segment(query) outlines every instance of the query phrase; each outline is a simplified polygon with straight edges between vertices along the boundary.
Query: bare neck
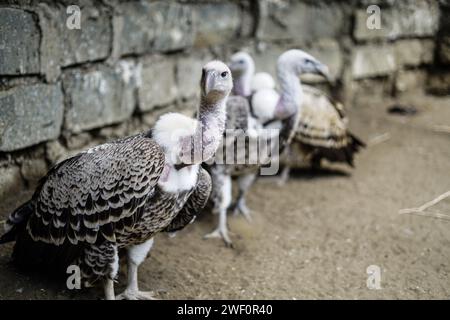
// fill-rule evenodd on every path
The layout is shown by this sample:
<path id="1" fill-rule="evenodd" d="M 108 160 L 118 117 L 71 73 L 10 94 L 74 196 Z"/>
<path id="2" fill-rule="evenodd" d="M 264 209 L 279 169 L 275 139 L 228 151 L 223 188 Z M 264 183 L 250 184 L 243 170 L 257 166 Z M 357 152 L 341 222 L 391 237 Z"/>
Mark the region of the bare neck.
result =
<path id="1" fill-rule="evenodd" d="M 236 77 L 234 81 L 233 92 L 236 95 L 247 97 L 251 95 L 251 81 L 254 74 L 254 70 L 253 68 L 249 68 L 249 69 L 242 73 L 240 76 Z"/>
<path id="2" fill-rule="evenodd" d="M 281 68 L 279 68 L 278 73 L 278 80 L 280 84 L 281 92 L 280 98 L 275 111 L 275 116 L 280 119 L 284 119 L 300 111 L 303 98 L 303 93 L 300 81 L 297 75 L 292 70 Z"/>
<path id="3" fill-rule="evenodd" d="M 195 146 L 201 146 L 195 150 L 194 154 L 202 154 L 202 161 L 205 161 L 211 158 L 215 153 L 220 143 L 225 129 L 226 111 L 226 103 L 227 97 L 213 101 L 209 101 L 204 97 L 202 97 L 198 115 L 198 120 L 199 124 L 195 133 Z"/>

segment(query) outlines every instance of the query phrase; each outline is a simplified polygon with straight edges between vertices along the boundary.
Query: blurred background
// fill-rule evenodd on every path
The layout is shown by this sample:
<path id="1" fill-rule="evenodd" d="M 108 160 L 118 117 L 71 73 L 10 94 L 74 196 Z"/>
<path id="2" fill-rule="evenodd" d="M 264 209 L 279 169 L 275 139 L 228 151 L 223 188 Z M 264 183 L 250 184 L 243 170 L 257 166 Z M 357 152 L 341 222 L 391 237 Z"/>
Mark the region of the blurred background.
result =
<path id="1" fill-rule="evenodd" d="M 419 205 L 449 189 L 450 75 L 450 0 L 371 0 L 327 1 L 295 0 L 203 1 L 63 1 L 2 1 L 0 5 L 0 222 L 17 205 L 31 194 L 32 189 L 52 164 L 70 155 L 108 140 L 146 130 L 151 127 L 160 114 L 176 110 L 191 115 L 197 105 L 202 64 L 212 59 L 227 60 L 234 51 L 245 50 L 254 56 L 257 71 L 265 71 L 275 75 L 276 58 L 289 48 L 303 49 L 328 65 L 336 82 L 330 85 L 319 78 L 303 78 L 303 82 L 315 85 L 344 103 L 350 117 L 350 127 L 368 143 L 368 150 L 363 152 L 351 179 L 348 172 L 325 171 L 315 177 L 300 171 L 297 181 L 282 189 L 275 189 L 264 181 L 251 196 L 248 204 L 256 210 L 256 232 L 238 221 L 232 230 L 241 234 L 235 251 L 222 248 L 219 244 L 198 240 L 212 225 L 195 226 L 185 233 L 187 247 L 176 252 L 176 243 L 164 238 L 155 253 L 156 262 L 147 276 L 152 286 L 169 286 L 168 298 L 212 298 L 380 297 L 365 287 L 366 267 L 373 263 L 389 265 L 391 285 L 387 285 L 382 297 L 424 298 L 449 296 L 449 226 L 439 220 L 408 216 L 399 221 L 397 209 Z M 27 279 L 5 280 L 10 292 L 0 291 L 0 297 L 17 298 Z M 32 293 L 31 298 L 68 297 L 64 294 Z M 195 252 L 189 268 L 180 257 L 186 252 Z M 170 285 L 164 272 L 166 265 L 172 265 Z M 9 250 L 0 254 L 2 263 L 7 261 Z M 166 257 L 163 248 L 171 248 L 174 256 Z M 273 218 L 280 223 L 276 227 L 264 220 Z M 387 113 L 393 105 L 401 115 Z M 290 238 L 284 242 L 277 242 L 284 235 Z M 200 280 L 209 283 L 208 287 L 199 285 Z M 227 266 L 232 265 L 239 271 L 232 271 Z M 279 193 L 287 197 L 278 200 Z"/>

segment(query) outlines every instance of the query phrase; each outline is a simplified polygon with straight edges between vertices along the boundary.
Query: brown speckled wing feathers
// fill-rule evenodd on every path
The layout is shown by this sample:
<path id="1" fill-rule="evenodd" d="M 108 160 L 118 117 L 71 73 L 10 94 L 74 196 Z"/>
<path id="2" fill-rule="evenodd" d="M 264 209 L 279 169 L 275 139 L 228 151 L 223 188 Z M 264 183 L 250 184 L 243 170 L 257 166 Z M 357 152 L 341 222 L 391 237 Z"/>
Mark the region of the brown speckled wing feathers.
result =
<path id="1" fill-rule="evenodd" d="M 42 181 L 35 193 L 32 200 L 35 209 L 28 222 L 27 229 L 33 239 L 56 245 L 69 241 L 73 244 L 80 242 L 95 243 L 101 238 L 114 242 L 116 232 L 125 232 L 131 229 L 142 212 L 142 208 L 147 198 L 152 192 L 164 167 L 164 155 L 160 148 L 155 141 L 142 135 L 138 135 L 102 145 L 101 145 L 64 161 L 53 168 Z"/>
<path id="2" fill-rule="evenodd" d="M 170 224 L 164 231 L 169 232 L 174 232 L 182 229 L 190 223 L 200 212 L 206 205 L 210 195 L 212 186 L 211 177 L 208 172 L 204 169 L 200 167 L 197 183 L 194 190 L 187 201 L 182 209 L 175 218 Z"/>
<path id="3" fill-rule="evenodd" d="M 345 114 L 343 105 L 330 99 L 321 91 L 315 88 L 308 86 L 304 86 L 304 102 L 302 106 L 302 111 L 298 114 L 299 119 L 293 140 L 293 143 L 300 143 L 305 151 L 312 156 L 312 162 L 318 162 L 322 158 L 326 158 L 331 161 L 346 162 L 353 166 L 353 154 L 366 145 L 348 130 L 348 119 Z"/>

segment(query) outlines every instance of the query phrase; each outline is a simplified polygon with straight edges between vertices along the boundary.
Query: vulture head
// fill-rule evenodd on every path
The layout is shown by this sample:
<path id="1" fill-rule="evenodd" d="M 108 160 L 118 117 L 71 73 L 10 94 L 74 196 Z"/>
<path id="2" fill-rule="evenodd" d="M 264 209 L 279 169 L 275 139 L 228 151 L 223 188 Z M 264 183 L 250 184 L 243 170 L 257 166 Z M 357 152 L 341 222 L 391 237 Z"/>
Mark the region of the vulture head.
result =
<path id="1" fill-rule="evenodd" d="M 209 104 L 214 104 L 218 103 L 223 100 L 229 95 L 231 91 L 233 86 L 233 82 L 231 72 L 227 65 L 222 62 L 216 60 L 208 63 L 203 67 L 201 81 L 201 90 L 202 98 Z"/>
<path id="2" fill-rule="evenodd" d="M 255 70 L 255 65 L 253 59 L 248 53 L 241 51 L 232 55 L 230 59 L 229 66 L 232 73 L 235 78 L 240 77 L 244 75 L 253 75 L 253 74 Z"/>
<path id="3" fill-rule="evenodd" d="M 327 80 L 332 81 L 329 71 L 328 67 L 309 54 L 301 50 L 296 49 L 292 49 L 285 52 L 279 57 L 277 66 L 279 70 L 294 70 L 297 75 L 306 74 L 316 74 L 324 76 Z"/>

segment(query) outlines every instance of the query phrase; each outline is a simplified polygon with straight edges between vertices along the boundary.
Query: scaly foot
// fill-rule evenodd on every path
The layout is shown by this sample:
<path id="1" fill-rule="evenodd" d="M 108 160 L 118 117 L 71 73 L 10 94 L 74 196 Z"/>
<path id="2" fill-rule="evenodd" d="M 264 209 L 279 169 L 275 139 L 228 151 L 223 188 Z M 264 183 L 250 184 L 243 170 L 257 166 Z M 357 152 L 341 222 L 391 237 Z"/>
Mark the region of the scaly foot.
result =
<path id="1" fill-rule="evenodd" d="M 221 228 L 219 227 L 210 233 L 205 235 L 204 238 L 205 239 L 216 238 L 220 238 L 224 241 L 226 246 L 231 248 L 233 247 L 232 242 L 230 238 L 228 233 L 229 233 L 227 228 Z"/>
<path id="2" fill-rule="evenodd" d="M 252 222 L 251 212 L 249 208 L 246 205 L 244 201 L 239 201 L 234 205 L 233 214 L 235 216 L 236 216 L 240 213 L 244 215 L 248 222 Z"/>

